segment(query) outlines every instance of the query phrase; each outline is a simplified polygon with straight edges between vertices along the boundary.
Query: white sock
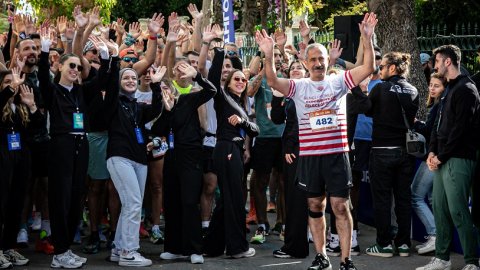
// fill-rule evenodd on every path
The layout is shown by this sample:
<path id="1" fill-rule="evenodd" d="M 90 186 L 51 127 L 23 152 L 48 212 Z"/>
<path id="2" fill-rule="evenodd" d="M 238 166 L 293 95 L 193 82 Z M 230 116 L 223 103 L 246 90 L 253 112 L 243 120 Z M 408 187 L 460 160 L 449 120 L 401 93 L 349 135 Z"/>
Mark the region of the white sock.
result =
<path id="1" fill-rule="evenodd" d="M 358 245 L 357 238 L 357 230 L 353 230 L 352 235 L 352 242 L 351 246 L 354 247 Z"/>
<path id="2" fill-rule="evenodd" d="M 45 230 L 47 232 L 47 236 L 50 236 L 51 234 L 50 220 L 42 220 L 41 225 L 41 230 Z"/>
<path id="3" fill-rule="evenodd" d="M 202 221 L 202 228 L 208 228 L 209 226 L 210 221 Z"/>
<path id="4" fill-rule="evenodd" d="M 282 229 L 284 232 L 285 228 L 285 225 L 282 225 Z"/>
<path id="5" fill-rule="evenodd" d="M 160 229 L 159 225 L 153 225 L 151 230 L 154 231 L 160 230 Z"/>

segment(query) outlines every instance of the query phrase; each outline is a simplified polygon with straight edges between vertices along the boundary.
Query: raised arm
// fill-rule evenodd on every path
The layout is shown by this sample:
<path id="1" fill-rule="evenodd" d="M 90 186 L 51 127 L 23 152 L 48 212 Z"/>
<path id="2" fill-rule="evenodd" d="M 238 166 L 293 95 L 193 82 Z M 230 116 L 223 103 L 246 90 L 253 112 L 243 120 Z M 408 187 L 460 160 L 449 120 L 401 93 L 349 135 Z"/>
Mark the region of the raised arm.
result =
<path id="1" fill-rule="evenodd" d="M 164 18 L 161 13 L 159 14 L 155 13 L 148 24 L 149 37 L 147 44 L 147 48 L 145 56 L 142 60 L 134 64 L 133 68 L 139 75 L 144 74 L 147 69 L 154 63 L 157 49 L 157 34 L 160 30 L 164 22 Z"/>
<path id="2" fill-rule="evenodd" d="M 197 52 L 200 52 L 201 48 L 202 36 L 201 37 L 203 19 L 204 15 L 202 11 L 198 11 L 197 6 L 194 4 L 190 3 L 187 9 L 195 21 L 194 30 L 192 36 L 193 50 Z M 207 75 L 202 74 L 205 76 Z"/>
<path id="3" fill-rule="evenodd" d="M 73 43 L 73 53 L 79 57 L 84 68 L 82 71 L 82 77 L 83 79 L 87 78 L 90 70 L 90 65 L 88 61 L 83 56 L 83 48 L 86 42 L 86 40 L 83 44 L 85 30 L 90 19 L 81 11 L 81 6 L 76 6 L 74 10 L 73 14 L 77 27 Z M 87 39 L 88 41 L 88 36 Z"/>
<path id="4" fill-rule="evenodd" d="M 366 78 L 374 71 L 375 67 L 374 55 L 373 50 L 372 37 L 374 33 L 375 27 L 378 21 L 374 13 L 366 13 L 363 20 L 359 25 L 360 30 L 361 34 L 361 38 L 363 43 L 363 64 L 350 70 L 354 85 L 357 85 Z"/>
<path id="5" fill-rule="evenodd" d="M 201 46 L 198 65 L 198 69 L 201 74 L 205 77 L 209 76 L 208 75 L 208 71 L 206 67 L 207 58 L 210 45 L 211 41 L 216 37 L 215 31 L 211 25 L 207 25 L 203 32 Z"/>
<path id="6" fill-rule="evenodd" d="M 265 65 L 264 67 L 268 85 L 273 88 L 280 92 L 286 96 L 289 94 L 290 83 L 288 79 L 281 78 L 277 78 L 274 63 L 273 51 L 274 43 L 273 38 L 270 37 L 265 30 L 261 30 L 263 32 L 257 31 L 255 37 L 257 43 L 261 49 L 265 54 Z"/>
<path id="7" fill-rule="evenodd" d="M 52 102 L 54 88 L 53 84 L 50 79 L 49 51 L 51 44 L 49 29 L 43 27 L 40 32 L 41 40 L 41 52 L 38 65 L 38 72 L 37 76 L 39 81 L 39 86 L 41 94 L 45 104 L 45 108 L 49 109 L 51 105 L 51 100 Z"/>

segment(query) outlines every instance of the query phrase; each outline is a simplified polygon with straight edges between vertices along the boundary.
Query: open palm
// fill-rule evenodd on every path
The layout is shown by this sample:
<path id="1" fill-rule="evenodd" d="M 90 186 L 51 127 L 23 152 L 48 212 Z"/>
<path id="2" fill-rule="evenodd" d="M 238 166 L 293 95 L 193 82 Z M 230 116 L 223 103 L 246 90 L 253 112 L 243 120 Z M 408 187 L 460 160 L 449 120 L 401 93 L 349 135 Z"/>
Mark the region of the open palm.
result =
<path id="1" fill-rule="evenodd" d="M 262 51 L 267 55 L 269 55 L 273 53 L 274 42 L 273 38 L 268 35 L 266 31 L 262 29 L 262 31 L 256 31 L 255 38 L 256 42 L 259 46 Z"/>

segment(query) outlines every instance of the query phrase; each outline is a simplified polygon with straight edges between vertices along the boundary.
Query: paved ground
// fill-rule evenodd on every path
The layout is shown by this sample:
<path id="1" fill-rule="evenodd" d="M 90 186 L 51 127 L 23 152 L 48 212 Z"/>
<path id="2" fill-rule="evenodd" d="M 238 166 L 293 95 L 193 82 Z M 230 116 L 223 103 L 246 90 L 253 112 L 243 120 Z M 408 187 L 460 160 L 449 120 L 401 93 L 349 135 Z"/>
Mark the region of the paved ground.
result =
<path id="1" fill-rule="evenodd" d="M 187 261 L 166 262 L 159 259 L 159 255 L 163 250 L 163 245 L 153 245 L 145 239 L 141 241 L 142 252 L 145 256 L 153 260 L 154 264 L 149 268 L 158 269 L 210 269 L 214 270 L 225 269 L 306 269 L 310 264 L 313 259 L 315 253 L 312 244 L 310 256 L 305 259 L 277 259 L 272 256 L 272 251 L 279 248 L 282 244 L 277 235 L 272 235 L 267 237 L 267 242 L 262 245 L 257 245 L 253 246 L 257 253 L 255 257 L 246 259 L 228 259 L 224 257 L 214 258 L 206 258 L 204 265 L 192 265 Z M 427 263 L 431 256 L 420 256 L 413 254 L 409 257 L 378 258 L 363 254 L 353 258 L 356 266 L 359 270 L 410 270 Z M 44 255 L 33 251 L 34 244 L 32 242 L 29 249 L 19 251 L 31 260 L 30 266 L 22 267 L 18 267 L 15 269 L 48 269 L 51 261 L 51 256 Z M 99 254 L 87 256 L 89 261 L 84 269 L 111 269 L 119 267 L 115 264 L 105 261 L 105 259 L 109 254 L 105 248 Z M 366 247 L 374 242 L 375 238 L 375 230 L 371 227 L 362 224 L 360 228 L 361 234 L 358 239 L 363 253 Z M 460 269 L 463 267 L 463 260 L 461 255 L 452 254 L 453 270 Z M 334 269 L 339 269 L 339 258 L 330 258 Z M 73 251 L 81 255 L 81 246 L 73 246 Z M 275 214 L 268 214 L 271 224 L 274 224 Z"/>

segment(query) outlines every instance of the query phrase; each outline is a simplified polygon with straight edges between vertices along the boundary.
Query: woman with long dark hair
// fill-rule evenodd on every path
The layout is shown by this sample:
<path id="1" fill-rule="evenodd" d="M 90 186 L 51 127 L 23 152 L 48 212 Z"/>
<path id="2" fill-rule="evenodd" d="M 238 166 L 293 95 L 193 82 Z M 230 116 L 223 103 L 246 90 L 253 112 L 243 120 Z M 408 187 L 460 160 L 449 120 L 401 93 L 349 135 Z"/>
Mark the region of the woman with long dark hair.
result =
<path id="1" fill-rule="evenodd" d="M 225 254 L 234 258 L 250 257 L 255 255 L 255 249 L 250 248 L 246 238 L 245 215 L 245 199 L 242 192 L 243 186 L 243 154 L 246 135 L 252 138 L 258 135 L 258 126 L 249 120 L 245 110 L 246 89 L 248 80 L 242 71 L 235 69 L 227 77 L 223 89 L 219 89 L 214 101 L 214 105 L 216 113 L 218 126 L 216 135 L 217 141 L 213 154 L 214 164 L 214 170 L 217 176 L 220 193 L 220 197 L 214 210 L 206 238 L 205 247 L 205 253 L 210 256 L 219 256 Z"/>

